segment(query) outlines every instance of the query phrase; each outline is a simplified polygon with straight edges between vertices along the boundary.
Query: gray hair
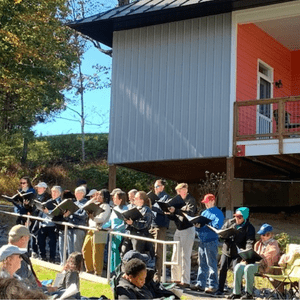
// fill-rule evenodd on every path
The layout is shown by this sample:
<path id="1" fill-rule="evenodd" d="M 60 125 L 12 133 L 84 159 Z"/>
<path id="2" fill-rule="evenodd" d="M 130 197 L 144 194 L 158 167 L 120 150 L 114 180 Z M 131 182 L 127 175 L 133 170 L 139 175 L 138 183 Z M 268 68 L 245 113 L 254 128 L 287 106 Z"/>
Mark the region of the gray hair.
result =
<path id="1" fill-rule="evenodd" d="M 75 195 L 76 193 L 80 193 L 84 194 L 85 197 L 86 194 L 86 188 L 84 186 L 80 186 L 76 188 L 75 191 Z"/>
<path id="2" fill-rule="evenodd" d="M 133 189 L 129 191 L 128 194 L 133 193 L 134 195 L 139 191 L 135 189 Z"/>
<path id="3" fill-rule="evenodd" d="M 59 192 L 61 195 L 62 191 L 62 190 L 61 186 L 53 186 L 51 189 L 51 191 L 55 190 Z"/>

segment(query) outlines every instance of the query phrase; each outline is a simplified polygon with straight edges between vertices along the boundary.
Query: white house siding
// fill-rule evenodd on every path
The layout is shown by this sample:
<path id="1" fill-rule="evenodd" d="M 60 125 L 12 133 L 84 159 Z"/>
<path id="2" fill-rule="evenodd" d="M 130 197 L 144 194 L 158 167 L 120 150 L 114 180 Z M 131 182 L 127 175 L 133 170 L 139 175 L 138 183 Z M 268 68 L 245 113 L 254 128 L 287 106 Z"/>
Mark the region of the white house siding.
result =
<path id="1" fill-rule="evenodd" d="M 113 164 L 133 162 L 197 158 L 207 157 L 227 157 L 229 153 L 229 132 L 230 100 L 231 13 L 141 28 L 123 31 L 114 32 L 113 43 L 113 56 L 111 118 L 109 136 L 109 163 Z"/>

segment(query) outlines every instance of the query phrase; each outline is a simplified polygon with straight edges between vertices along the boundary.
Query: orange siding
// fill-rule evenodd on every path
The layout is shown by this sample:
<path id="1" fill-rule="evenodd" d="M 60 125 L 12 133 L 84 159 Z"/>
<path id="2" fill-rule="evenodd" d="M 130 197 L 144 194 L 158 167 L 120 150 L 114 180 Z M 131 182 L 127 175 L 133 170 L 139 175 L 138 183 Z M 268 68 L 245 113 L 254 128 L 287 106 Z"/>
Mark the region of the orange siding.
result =
<path id="1" fill-rule="evenodd" d="M 283 85 L 282 88 L 273 88 L 273 97 L 284 97 L 296 94 L 299 94 L 300 66 L 300 51 L 291 52 L 281 44 L 254 24 L 246 24 L 242 25 L 238 25 L 237 50 L 237 74 L 236 101 L 252 100 L 257 98 L 257 67 L 259 59 L 274 69 L 274 81 L 281 79 Z M 251 108 L 244 108 L 239 114 L 239 134 L 254 134 L 256 130 L 256 111 L 254 107 Z M 293 65 L 293 73 L 290 71 Z"/>
<path id="2" fill-rule="evenodd" d="M 292 54 L 292 95 L 295 96 L 300 95 L 300 50 L 296 51 L 293 51 Z"/>

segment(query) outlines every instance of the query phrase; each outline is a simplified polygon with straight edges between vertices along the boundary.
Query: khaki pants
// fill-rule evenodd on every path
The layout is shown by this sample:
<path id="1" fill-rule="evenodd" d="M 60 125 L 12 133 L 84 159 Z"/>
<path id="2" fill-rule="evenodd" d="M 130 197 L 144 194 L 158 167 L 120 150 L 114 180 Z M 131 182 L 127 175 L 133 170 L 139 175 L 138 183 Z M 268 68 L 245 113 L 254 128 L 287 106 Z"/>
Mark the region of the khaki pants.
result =
<path id="1" fill-rule="evenodd" d="M 155 247 L 156 267 L 156 276 L 159 281 L 161 280 L 162 272 L 162 268 L 163 258 L 162 260 L 163 252 L 163 244 L 157 243 L 155 243 Z M 164 241 L 166 240 L 166 236 L 167 228 L 165 227 L 152 227 L 150 230 L 150 232 L 153 238 L 158 240 L 162 240 Z"/>
<path id="2" fill-rule="evenodd" d="M 179 251 L 179 265 L 171 265 L 171 281 L 179 281 L 182 283 L 190 284 L 191 262 L 191 257 L 193 245 L 195 237 L 195 226 L 182 230 L 176 230 L 174 236 L 174 241 L 180 241 L 180 246 L 178 250 L 176 246 L 172 256 L 172 261 L 176 261 L 175 260 L 177 256 L 177 251 Z"/>
<path id="3" fill-rule="evenodd" d="M 105 244 L 103 243 L 99 244 L 95 244 L 94 241 L 94 234 L 92 230 L 89 230 L 87 234 L 84 241 L 82 249 L 82 253 L 85 261 L 86 272 L 93 273 L 94 273 L 101 276 L 102 271 L 103 267 L 103 260 Z"/>

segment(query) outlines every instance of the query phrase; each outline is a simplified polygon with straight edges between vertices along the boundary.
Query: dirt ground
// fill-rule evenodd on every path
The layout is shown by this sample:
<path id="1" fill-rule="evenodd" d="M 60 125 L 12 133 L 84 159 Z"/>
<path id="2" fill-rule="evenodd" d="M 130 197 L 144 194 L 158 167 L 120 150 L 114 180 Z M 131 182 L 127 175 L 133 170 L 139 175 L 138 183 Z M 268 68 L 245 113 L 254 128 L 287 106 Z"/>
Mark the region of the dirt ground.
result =
<path id="1" fill-rule="evenodd" d="M 289 214 L 283 212 L 281 213 L 274 214 L 268 213 L 254 213 L 250 214 L 250 222 L 254 225 L 256 230 L 258 231 L 260 227 L 263 223 L 268 223 L 273 226 L 274 230 L 275 235 L 276 234 L 284 232 L 290 235 L 291 237 L 296 238 L 300 240 L 300 212 Z"/>

